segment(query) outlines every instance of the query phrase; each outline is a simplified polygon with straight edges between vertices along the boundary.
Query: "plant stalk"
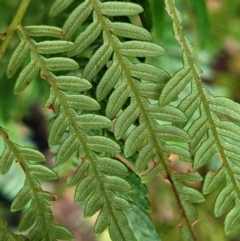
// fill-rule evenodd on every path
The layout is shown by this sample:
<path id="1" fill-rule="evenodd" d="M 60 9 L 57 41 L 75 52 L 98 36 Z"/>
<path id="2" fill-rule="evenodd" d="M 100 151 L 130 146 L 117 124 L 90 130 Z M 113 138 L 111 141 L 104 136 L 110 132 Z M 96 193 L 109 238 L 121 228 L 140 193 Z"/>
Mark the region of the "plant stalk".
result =
<path id="1" fill-rule="evenodd" d="M 21 22 L 24 15 L 29 4 L 31 0 L 22 0 L 22 1 L 12 21 L 7 30 L 4 34 L 1 34 L 0 47 L 0 60 L 1 60 L 5 52 L 13 34 L 14 33 Z"/>

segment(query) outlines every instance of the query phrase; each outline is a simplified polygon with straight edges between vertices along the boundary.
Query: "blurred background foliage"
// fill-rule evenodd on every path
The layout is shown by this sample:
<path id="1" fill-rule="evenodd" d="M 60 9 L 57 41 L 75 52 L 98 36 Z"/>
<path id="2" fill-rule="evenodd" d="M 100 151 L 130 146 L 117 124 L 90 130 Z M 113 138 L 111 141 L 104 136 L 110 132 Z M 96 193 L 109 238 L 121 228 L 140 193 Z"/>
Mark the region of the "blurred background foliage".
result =
<path id="1" fill-rule="evenodd" d="M 240 103 L 240 0 L 176 0 L 175 3 L 182 14 L 185 33 L 194 47 L 194 54 L 195 62 L 203 69 L 202 81 L 211 91 L 214 95 L 226 96 Z M 16 78 L 7 79 L 5 72 L 7 64 L 19 40 L 16 34 L 14 34 L 6 52 L 0 63 L 0 125 L 9 130 L 11 139 L 18 144 L 36 147 L 46 155 L 47 165 L 53 168 L 52 153 L 48 150 L 47 139 L 47 132 L 53 115 L 48 111 L 43 111 L 42 107 L 48 96 L 49 87 L 47 83 L 40 78 L 36 78 L 26 90 L 17 96 L 13 94 L 13 88 Z M 147 59 L 146 61 L 164 69 L 172 75 L 182 66 L 181 48 L 172 35 L 172 23 L 164 8 L 164 0 L 132 0 L 143 5 L 147 12 L 141 16 L 143 25 L 152 31 L 154 41 L 164 47 L 167 51 L 166 55 L 158 59 Z M 94 236 L 92 227 L 96 218 L 96 216 L 84 221 L 82 217 L 82 208 L 76 207 L 73 202 L 74 189 L 66 188 L 65 179 L 74 160 L 63 167 L 56 169 L 61 178 L 55 183 L 47 183 L 47 188 L 58 194 L 59 201 L 53 204 L 53 212 L 58 223 L 67 226 L 74 232 L 77 241 L 108 240 L 107 232 L 97 237 Z M 159 175 L 155 180 L 148 184 L 149 198 L 151 205 L 150 215 L 154 222 L 157 231 L 163 241 L 180 240 L 180 236 L 177 227 L 181 219 L 176 202 L 169 186 Z M 198 205 L 199 221 L 195 226 L 195 230 L 200 240 L 217 241 L 235 241 L 240 240 L 240 229 L 236 230 L 232 235 L 226 236 L 223 231 L 223 223 L 224 217 L 218 218 L 213 218 L 213 203 L 216 197 L 216 192 L 206 197 L 206 202 Z M 10 213 L 9 209 L 11 201 L 21 187 L 24 179 L 23 173 L 14 165 L 6 177 L 0 177 L 0 216 L 6 219 L 13 230 L 19 222 L 22 213 Z M 53 0 L 31 1 L 23 21 L 23 25 L 52 25 L 61 27 L 71 11 L 81 0 L 76 1 L 63 13 L 54 18 L 49 18 L 48 12 Z M 20 0 L 0 0 L 0 33 L 4 33 L 11 21 L 20 3 Z M 179 163 L 173 156 L 172 163 L 172 168 L 179 172 L 183 172 L 192 167 Z M 94 45 L 82 58 L 75 58 L 80 66 L 80 70 L 74 74 L 80 73 L 89 56 L 94 49 Z M 209 169 L 214 170 L 214 162 L 208 166 L 201 169 L 200 173 L 204 176 Z M 133 219 L 129 218 L 131 225 L 135 219 L 139 227 L 141 227 L 141 210 L 139 215 Z M 3 149 L 3 143 L 0 138 L 0 154 Z M 94 95 L 94 88 L 87 94 Z M 195 187 L 201 190 L 201 182 Z M 152 241 L 159 240 L 152 237 Z M 87 27 L 87 23 L 81 27 Z M 97 79 L 93 84 L 97 84 Z"/>

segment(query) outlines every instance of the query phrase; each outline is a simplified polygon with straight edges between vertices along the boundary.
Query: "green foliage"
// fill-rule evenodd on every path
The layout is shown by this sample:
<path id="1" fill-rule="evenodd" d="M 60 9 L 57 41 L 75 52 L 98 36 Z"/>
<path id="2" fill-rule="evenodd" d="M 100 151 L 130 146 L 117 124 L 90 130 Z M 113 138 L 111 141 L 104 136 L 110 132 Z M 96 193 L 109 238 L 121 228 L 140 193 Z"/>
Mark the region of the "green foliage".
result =
<path id="1" fill-rule="evenodd" d="M 15 212 L 23 208 L 31 201 L 30 205 L 24 214 L 18 227 L 19 232 L 30 230 L 28 234 L 31 240 L 39 239 L 42 240 L 55 240 L 59 239 L 66 240 L 73 240 L 73 234 L 64 227 L 56 225 L 53 221 L 53 216 L 50 207 L 50 201 L 55 201 L 56 197 L 51 193 L 43 190 L 38 180 L 53 180 L 57 178 L 56 173 L 43 165 L 35 164 L 44 160 L 44 156 L 36 150 L 26 147 L 21 147 L 10 141 L 8 134 L 3 128 L 0 128 L 0 134 L 5 143 L 5 148 L 0 159 L 0 166 L 1 174 L 5 175 L 9 170 L 14 160 L 19 163 L 26 176 L 23 188 L 18 193 L 11 206 L 11 211 Z M 1 229 L 0 236 L 2 240 L 24 240 L 23 236 L 16 235 L 11 232 L 4 221 L 0 220 Z"/>
<path id="2" fill-rule="evenodd" d="M 160 238 L 148 213 L 151 209 L 145 184 L 153 180 L 159 173 L 170 185 L 181 215 L 179 229 L 183 240 L 198 240 L 193 227 L 199 218 L 195 204 L 205 202 L 204 196 L 221 187 L 214 206 L 214 213 L 217 218 L 226 213 L 224 230 L 227 235 L 240 225 L 239 213 L 240 193 L 238 180 L 240 174 L 238 161 L 240 157 L 239 144 L 240 128 L 238 124 L 240 117 L 240 105 L 224 97 L 214 97 L 201 83 L 200 77 L 202 72 L 193 60 L 191 44 L 183 33 L 182 16 L 175 6 L 173 0 L 165 0 L 165 7 L 172 19 L 174 36 L 182 47 L 183 66 L 171 76 L 156 64 L 151 64 L 149 60 L 161 58 L 166 53 L 165 49 L 152 41 L 151 31 L 153 27 L 151 1 L 111 1 L 87 0 L 78 2 L 56 0 L 51 7 L 49 14 L 57 18 L 67 12 L 63 27 L 49 26 L 48 24 L 23 26 L 22 21 L 27 5 L 21 5 L 7 33 L 9 37 L 16 31 L 20 41 L 9 60 L 6 72 L 8 78 L 16 76 L 14 94 L 25 92 L 38 80 L 49 84 L 49 96 L 43 107 L 53 112 L 48 138 L 48 143 L 55 153 L 54 158 L 57 166 L 70 165 L 75 170 L 67 175 L 67 186 L 75 188 L 74 200 L 76 204 L 85 203 L 83 216 L 87 218 L 97 214 L 94 231 L 97 235 L 108 229 L 112 241 L 159 241 Z M 19 232 L 24 232 L 24 236 L 14 234 L 3 219 L 0 219 L 0 239 L 9 240 L 73 240 L 73 234 L 67 229 L 54 223 L 50 205 L 50 201 L 56 201 L 56 196 L 42 189 L 39 180 L 54 180 L 58 178 L 55 172 L 45 166 L 37 164 L 45 159 L 43 154 L 32 148 L 19 146 L 10 141 L 7 131 L 0 126 L 0 134 L 4 141 L 4 149 L 0 159 L 0 174 L 6 175 L 15 160 L 23 170 L 25 177 L 24 185 L 12 202 L 11 211 L 15 212 L 22 209 L 27 208 L 18 226 Z M 202 193 L 190 183 L 200 183 L 204 178 L 196 171 L 211 161 L 218 154 L 221 164 L 216 171 L 206 173 Z M 204 25 L 208 24 L 205 4 L 200 1 L 191 5 L 198 16 L 205 16 L 201 22 L 198 18 L 197 24 L 203 43 L 205 30 Z M 183 172 L 174 170 L 172 163 L 173 157 L 194 167 Z M 0 54 L 4 54 L 7 44 L 1 34 Z M 125 161 L 125 164 L 115 158 L 118 152 Z M 134 164 L 134 171 L 129 168 L 129 159 Z"/>
<path id="3" fill-rule="evenodd" d="M 199 113 L 199 117 L 195 119 L 188 128 L 188 132 L 191 138 L 190 147 L 194 158 L 193 167 L 197 169 L 208 163 L 216 152 L 221 160 L 221 166 L 215 173 L 209 172 L 205 179 L 203 190 L 203 194 L 208 194 L 218 187 L 221 182 L 225 181 L 225 186 L 218 196 L 215 203 L 214 212 L 215 216 L 220 216 L 228 211 L 225 221 L 225 231 L 227 234 L 231 232 L 239 225 L 238 216 L 239 189 L 238 186 L 238 166 L 236 163 L 239 157 L 239 146 L 233 141 L 239 138 L 234 134 L 238 133 L 239 126 L 231 122 L 224 121 L 223 117 L 227 118 L 232 121 L 239 120 L 239 115 L 240 105 L 226 98 L 220 97 L 213 97 L 206 89 L 202 88 L 200 81 L 200 76 L 201 72 L 192 59 L 192 47 L 184 35 L 182 30 L 181 21 L 181 16 L 171 0 L 165 0 L 166 8 L 173 21 L 173 27 L 174 35 L 181 45 L 183 50 L 183 60 L 184 66 L 180 71 L 175 74 L 165 86 L 161 94 L 159 102 L 162 107 L 174 100 L 187 84 L 191 83 L 191 92 L 180 103 L 177 108 L 183 111 L 189 120 L 197 110 Z M 184 235 L 186 240 L 191 237 L 190 232 L 185 232 Z M 232 208 L 229 212 L 229 207 L 234 203 Z"/>

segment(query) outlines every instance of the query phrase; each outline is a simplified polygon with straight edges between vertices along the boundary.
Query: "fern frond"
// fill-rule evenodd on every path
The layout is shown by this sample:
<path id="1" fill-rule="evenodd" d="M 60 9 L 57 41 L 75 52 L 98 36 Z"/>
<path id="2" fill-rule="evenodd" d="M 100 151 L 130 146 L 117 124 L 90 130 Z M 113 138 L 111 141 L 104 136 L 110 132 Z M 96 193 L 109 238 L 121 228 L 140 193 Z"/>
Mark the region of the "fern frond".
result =
<path id="1" fill-rule="evenodd" d="M 153 168 L 142 178 L 143 182 L 151 181 L 159 171 L 170 181 L 184 218 L 183 227 L 192 230 L 192 224 L 197 220 L 196 212 L 190 204 L 196 202 L 195 197 L 199 203 L 204 200 L 203 195 L 191 188 L 186 187 L 184 181 L 180 184 L 179 179 L 175 179 L 174 174 L 170 168 L 168 156 L 174 153 L 178 155 L 181 160 L 187 161 L 191 161 L 192 158 L 187 149 L 173 145 L 168 145 L 169 135 L 182 142 L 187 142 L 190 138 L 186 132 L 170 124 L 161 127 L 157 120 L 170 122 L 177 120 L 184 122 L 188 120 L 181 111 L 173 107 L 171 108 L 160 107 L 156 104 L 151 104 L 150 99 L 157 100 L 164 85 L 169 80 L 169 75 L 163 70 L 151 65 L 144 63 L 139 63 L 136 58 L 129 58 L 128 56 L 140 57 L 155 56 L 160 56 L 165 53 L 165 49 L 148 42 L 152 38 L 150 33 L 144 28 L 128 23 L 110 21 L 106 16 L 105 4 L 97 0 L 90 1 L 86 1 L 79 6 L 87 4 L 91 5 L 93 12 L 93 24 L 98 24 L 103 34 L 103 44 L 98 48 L 90 59 L 83 72 L 83 77 L 90 80 L 94 78 L 104 66 L 108 67 L 97 88 L 97 100 L 103 100 L 110 94 L 106 109 L 107 117 L 112 119 L 116 117 L 114 128 L 114 134 L 117 139 L 121 138 L 126 134 L 130 127 L 133 129 L 127 137 L 124 150 L 125 156 L 132 156 L 137 150 L 139 154 L 136 162 L 135 169 L 139 174 L 147 169 L 148 164 L 152 159 L 155 164 Z M 81 54 L 90 44 L 85 46 L 79 52 L 77 48 L 82 45 L 77 40 L 93 33 L 88 28 L 81 33 L 75 42 L 76 46 L 76 50 L 71 51 L 70 54 L 72 56 Z M 66 23 L 73 19 L 74 11 L 64 23 L 65 32 L 70 31 Z M 124 15 L 128 15 L 128 8 L 123 4 L 118 4 L 126 10 Z M 130 96 L 130 104 L 125 108 L 126 102 Z M 114 5 L 115 1 L 106 3 Z M 124 41 L 124 38 L 129 38 L 129 41 Z M 134 13 L 141 13 L 140 9 Z M 133 124 L 138 120 L 140 124 Z"/>
<path id="2" fill-rule="evenodd" d="M 203 189 L 203 194 L 208 194 L 218 187 L 220 183 L 224 182 L 225 186 L 220 192 L 215 203 L 214 212 L 215 216 L 220 216 L 229 211 L 226 217 L 225 222 L 225 233 L 229 233 L 240 224 L 239 213 L 239 202 L 240 198 L 239 179 L 239 165 L 236 163 L 240 156 L 240 147 L 236 144 L 236 140 L 239 141 L 239 126 L 233 122 L 240 119 L 240 105 L 226 98 L 220 97 L 214 97 L 205 89 L 201 85 L 201 81 L 200 76 L 201 72 L 198 67 L 194 64 L 192 56 L 192 47 L 184 35 L 181 24 L 181 15 L 175 7 L 172 0 L 165 1 L 167 11 L 173 20 L 173 27 L 174 35 L 181 45 L 183 50 L 183 61 L 184 67 L 172 77 L 163 89 L 159 102 L 160 106 L 165 106 L 176 98 L 186 85 L 190 83 L 191 93 L 184 98 L 177 107 L 184 112 L 189 121 L 194 113 L 198 113 L 198 117 L 192 122 L 188 128 L 188 132 L 191 138 L 190 146 L 194 159 L 194 168 L 201 167 L 210 161 L 214 154 L 218 154 L 221 161 L 221 165 L 215 173 L 209 172 L 205 179 Z M 183 233 L 186 240 L 191 236 L 187 233 Z M 184 125 L 176 123 L 177 126 L 184 126 L 187 122 Z M 225 117 L 232 122 L 224 120 Z"/>
<path id="3" fill-rule="evenodd" d="M 101 152 L 116 153 L 120 151 L 119 146 L 112 140 L 105 137 L 97 136 L 92 135 L 91 129 L 111 127 L 111 121 L 105 117 L 91 114 L 79 114 L 83 111 L 99 110 L 100 106 L 97 101 L 89 97 L 78 93 L 91 88 L 91 86 L 86 79 L 74 76 L 56 76 L 52 72 L 64 69 L 68 70 L 77 69 L 78 67 L 77 63 L 70 59 L 62 57 L 56 57 L 47 59 L 41 55 L 42 49 L 39 50 L 39 44 L 30 39 L 26 30 L 21 26 L 19 26 L 19 34 L 22 40 L 26 42 L 31 54 L 31 61 L 35 62 L 41 72 L 41 77 L 51 85 L 50 96 L 44 107 L 54 110 L 56 113 L 56 117 L 50 129 L 49 142 L 50 146 L 60 144 L 56 157 L 56 164 L 60 165 L 66 162 L 73 154 L 79 156 L 79 166 L 74 174 L 70 175 L 67 183 L 71 186 L 77 184 L 74 200 L 77 204 L 81 202 L 86 201 L 84 216 L 88 217 L 100 211 L 98 219 L 95 226 L 95 232 L 100 233 L 109 226 L 110 237 L 114 240 L 135 240 L 133 233 L 128 226 L 124 211 L 131 209 L 130 203 L 116 194 L 115 191 L 126 192 L 132 191 L 129 183 L 122 178 L 128 174 L 127 168 L 122 164 L 116 160 L 104 157 L 100 157 L 97 153 Z M 64 41 L 58 41 L 59 46 L 54 46 L 53 50 L 62 52 L 70 42 Z M 32 210 L 27 212 L 26 217 L 20 227 L 28 227 L 27 220 L 31 220 Z M 52 53 L 52 44 L 44 43 L 44 53 Z M 105 220 L 102 224 L 99 223 L 103 216 Z M 21 84 L 22 79 L 18 79 L 17 84 Z M 69 47 L 73 47 L 71 43 Z M 24 189 L 22 193 L 26 193 Z"/>
<path id="4" fill-rule="evenodd" d="M 33 149 L 26 147 L 21 147 L 10 141 L 7 131 L 0 127 L 0 136 L 3 138 L 5 145 L 4 151 L 0 158 L 0 166 L 1 174 L 6 174 L 11 166 L 14 160 L 19 163 L 26 176 L 23 188 L 18 193 L 11 206 L 11 211 L 15 212 L 23 208 L 31 201 L 30 206 L 24 214 L 20 222 L 18 229 L 20 232 L 24 232 L 30 229 L 28 236 L 32 240 L 38 239 L 45 240 L 55 240 L 59 239 L 66 240 L 73 240 L 73 235 L 70 231 L 63 227 L 55 224 L 53 221 L 53 217 L 50 206 L 50 201 L 56 201 L 56 196 L 46 191 L 42 190 L 39 180 L 53 180 L 57 178 L 56 173 L 44 166 L 37 164 L 31 164 L 31 161 L 43 161 L 45 158 L 41 153 Z M 16 237 L 10 232 L 7 233 L 7 229 L 4 223 L 0 221 L 0 230 L 4 228 L 3 232 L 0 232 L 0 238 L 3 234 L 3 240 L 25 240 L 21 235 Z"/>

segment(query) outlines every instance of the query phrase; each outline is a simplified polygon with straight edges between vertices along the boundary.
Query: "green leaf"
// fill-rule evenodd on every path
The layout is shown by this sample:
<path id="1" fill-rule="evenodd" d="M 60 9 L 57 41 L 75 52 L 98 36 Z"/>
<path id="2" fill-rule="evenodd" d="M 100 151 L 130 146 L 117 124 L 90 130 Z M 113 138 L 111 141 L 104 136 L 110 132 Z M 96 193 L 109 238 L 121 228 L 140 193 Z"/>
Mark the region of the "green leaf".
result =
<path id="1" fill-rule="evenodd" d="M 103 205 L 104 204 L 104 200 L 101 194 L 101 192 L 97 192 L 96 190 L 93 196 L 92 194 L 85 206 L 84 213 L 84 218 L 86 218 L 90 217 L 96 213 Z"/>
<path id="2" fill-rule="evenodd" d="M 127 38 L 140 40 L 151 41 L 152 39 L 152 37 L 150 33 L 145 29 L 141 27 L 136 26 L 128 23 L 116 22 L 114 23 L 110 23 L 110 30 L 113 34 L 118 36 Z"/>
<path id="3" fill-rule="evenodd" d="M 58 225 L 54 225 L 51 227 L 53 230 L 53 232 L 56 239 L 65 240 L 72 240 L 74 239 L 74 235 L 67 229 L 64 227 Z"/>
<path id="4" fill-rule="evenodd" d="M 54 121 L 51 126 L 49 133 L 48 140 L 49 146 L 51 147 L 55 145 L 56 145 L 63 135 L 69 125 L 68 121 L 63 111 L 63 109 L 58 116 Z"/>
<path id="5" fill-rule="evenodd" d="M 142 209 L 133 203 L 132 206 L 133 210 L 126 212 L 126 215 L 128 222 L 129 225 L 134 234 L 134 235 L 138 241 L 144 240 L 145 241 L 160 241 L 160 238 L 157 232 L 153 222 L 147 213 Z M 135 228 L 138 227 L 142 227 L 138 229 Z M 142 196 L 138 197 L 141 198 L 142 198 Z"/>
<path id="6" fill-rule="evenodd" d="M 147 169 L 147 165 L 151 159 L 152 158 L 153 158 L 156 153 L 156 150 L 153 148 L 152 147 L 151 143 L 149 143 L 144 147 L 143 147 L 139 154 L 139 156 L 136 162 L 135 167 L 135 172 L 138 173 L 139 173 Z"/>
<path id="7" fill-rule="evenodd" d="M 156 44 L 152 43 L 145 42 L 139 41 L 129 41 L 121 43 L 118 46 L 120 49 L 122 55 L 140 57 L 154 57 L 164 55 L 166 52 L 163 48 Z"/>
<path id="8" fill-rule="evenodd" d="M 190 152 L 184 148 L 180 146 L 172 145 L 166 145 L 162 144 L 161 146 L 163 151 L 167 152 L 165 153 L 177 154 L 181 161 L 185 162 L 189 162 L 191 163 L 193 162 L 193 158 Z"/>
<path id="9" fill-rule="evenodd" d="M 141 176 L 141 179 L 142 183 L 148 183 L 153 180 L 156 176 L 157 175 L 160 173 L 164 176 L 166 176 L 166 170 L 164 170 L 164 168 L 162 164 L 158 162 L 155 166 L 155 167 L 150 170 L 149 170 L 147 174 Z"/>
<path id="10" fill-rule="evenodd" d="M 239 200 L 235 205 L 235 206 L 229 213 L 226 217 L 224 224 L 224 230 L 226 234 L 229 234 L 239 225 L 240 221 L 240 217 Z"/>
<path id="11" fill-rule="evenodd" d="M 67 41 L 57 40 L 53 41 L 53 40 L 51 41 L 44 41 L 37 43 L 37 49 L 40 54 L 52 54 L 65 52 L 69 51 L 75 47 L 74 43 Z"/>
<path id="12" fill-rule="evenodd" d="M 167 83 L 164 87 L 161 94 L 159 101 L 159 105 L 162 106 L 164 106 L 168 104 L 175 99 L 184 88 L 189 82 L 191 80 L 192 76 L 191 70 L 188 68 L 183 68 L 177 72 Z"/>
<path id="13" fill-rule="evenodd" d="M 57 165 L 59 165 L 59 166 L 66 162 L 70 157 L 79 147 L 79 143 L 77 139 L 75 134 L 71 133 L 68 137 L 62 144 L 59 149 L 57 153 L 56 160 Z"/>
<path id="14" fill-rule="evenodd" d="M 221 121 L 219 122 L 215 122 L 215 123 L 217 126 L 217 128 L 216 128 L 219 134 L 228 138 L 235 139 L 233 140 L 239 141 L 240 131 L 240 127 L 235 124 L 228 121 Z"/>
<path id="15" fill-rule="evenodd" d="M 14 160 L 14 156 L 9 147 L 7 146 L 6 145 L 5 149 L 0 158 L 0 173 L 1 175 L 5 175 L 9 170 L 12 165 L 12 164 Z"/>
<path id="16" fill-rule="evenodd" d="M 5 220 L 0 218 L 0 240 L 15 241 L 23 241 L 25 240 L 24 236 L 20 235 L 15 235 L 12 231 L 8 226 L 6 221 Z"/>
<path id="17" fill-rule="evenodd" d="M 32 199 L 33 195 L 31 188 L 30 190 L 29 182 L 26 180 L 24 184 L 24 186 L 18 193 L 13 202 L 11 206 L 11 211 L 14 212 L 19 211 L 21 209 Z"/>
<path id="18" fill-rule="evenodd" d="M 75 70 L 79 68 L 78 63 L 73 60 L 68 58 L 60 57 L 55 57 L 53 58 L 47 59 L 43 58 L 43 62 L 45 62 L 48 70 L 51 71 L 56 71 L 71 70 Z"/>
<path id="19" fill-rule="evenodd" d="M 18 151 L 20 154 L 22 159 L 29 161 L 39 162 L 43 162 L 45 160 L 45 156 L 40 152 L 35 149 L 26 147 L 22 147 L 15 145 L 15 147 Z"/>
<path id="20" fill-rule="evenodd" d="M 146 106 L 147 111 L 149 112 L 149 116 L 154 119 L 159 120 L 173 122 L 183 122 L 187 121 L 187 119 L 183 112 L 176 108 L 172 106 L 167 106 L 161 107 L 157 106 L 159 105 L 154 104 Z"/>
<path id="21" fill-rule="evenodd" d="M 35 25 L 37 26 L 31 25 L 33 26 L 28 26 L 24 27 L 24 31 L 25 30 L 27 35 L 30 36 L 40 36 L 53 37 L 58 39 L 62 38 L 64 34 L 63 29 L 57 28 L 59 27 L 40 25 Z"/>
<path id="22" fill-rule="evenodd" d="M 114 132 L 116 139 L 120 139 L 125 133 L 131 124 L 133 124 L 139 116 L 139 109 L 136 100 L 134 100 L 132 99 L 131 103 L 120 115 L 117 119 L 114 126 Z"/>
<path id="23" fill-rule="evenodd" d="M 20 74 L 16 82 L 14 89 L 14 93 L 17 94 L 24 90 L 31 82 L 36 76 L 38 73 L 40 69 L 40 68 L 35 60 L 31 60 L 31 61 L 24 69 Z"/>
<path id="24" fill-rule="evenodd" d="M 88 80 L 75 76 L 53 76 L 53 78 L 56 82 L 57 85 L 59 89 L 66 90 L 78 91 L 81 92 L 89 89 L 92 87 L 91 82 L 90 84 Z"/>
<path id="25" fill-rule="evenodd" d="M 188 218 L 190 222 L 195 222 L 198 218 L 198 214 L 196 208 L 190 203 L 186 201 L 183 201 L 181 202 L 183 207 L 184 207 L 184 209 L 187 214 Z"/>
<path id="26" fill-rule="evenodd" d="M 77 119 L 78 124 L 79 128 L 86 129 L 96 129 L 109 128 L 111 125 L 111 121 L 107 118 L 106 117 L 93 114 L 86 114 L 84 115 L 78 116 Z"/>
<path id="27" fill-rule="evenodd" d="M 128 222 L 127 221 L 125 217 L 122 213 L 118 212 L 115 212 L 115 216 L 116 214 L 118 218 L 116 220 L 118 221 L 115 223 L 111 222 L 109 228 L 109 233 L 112 240 L 116 240 L 120 241 L 131 240 L 135 241 L 136 240 L 131 230 L 126 228 L 126 225 L 124 229 L 124 224 Z M 119 228 L 119 227 L 123 227 L 121 231 Z"/>
<path id="28" fill-rule="evenodd" d="M 96 110 L 100 109 L 100 106 L 98 102 L 90 97 L 83 95 L 68 95 L 64 94 L 65 97 L 68 104 L 70 108 L 75 109 L 92 110 Z"/>
<path id="29" fill-rule="evenodd" d="M 117 115 L 117 114 L 121 109 L 130 95 L 131 91 L 129 85 L 126 83 L 128 82 L 125 82 L 121 84 L 115 89 L 110 97 L 106 107 L 106 116 L 111 119 Z M 106 91 L 106 90 L 107 89 L 103 90 Z M 105 95 L 101 96 L 104 97 L 104 96 Z"/>
<path id="30" fill-rule="evenodd" d="M 87 141 L 89 149 L 96 152 L 103 152 L 116 153 L 120 152 L 120 148 L 117 144 L 117 143 L 108 138 L 100 136 L 91 136 L 93 137 L 88 137 Z"/>
<path id="31" fill-rule="evenodd" d="M 140 81 L 136 81 L 136 83 L 135 83 L 139 91 L 141 96 L 144 98 L 156 100 L 160 99 L 159 98 L 159 96 L 164 85 L 163 84 L 151 83 L 143 83 L 145 84 L 138 82 Z M 139 84 L 136 84 L 137 83 Z"/>
<path id="32" fill-rule="evenodd" d="M 74 10 L 69 16 L 63 26 L 63 27 L 65 34 L 65 39 L 69 39 L 82 24 L 92 12 L 92 5 L 90 0 L 86 0 L 76 8 Z"/>
<path id="33" fill-rule="evenodd" d="M 174 176 L 175 180 L 183 181 L 192 182 L 198 182 L 202 181 L 202 176 L 197 172 L 188 172 L 184 173 L 175 173 Z"/>
<path id="34" fill-rule="evenodd" d="M 125 180 L 115 176 L 109 176 L 105 175 L 103 179 L 105 180 L 105 188 L 110 190 L 115 191 L 130 192 L 132 189 L 130 184 L 126 181 Z"/>
<path id="35" fill-rule="evenodd" d="M 198 95 L 196 86 L 195 86 L 192 81 L 192 92 L 184 98 L 178 106 L 178 109 L 182 111 L 186 116 L 189 120 L 191 118 L 194 113 L 198 108 L 200 104 L 200 99 Z"/>
<path id="36" fill-rule="evenodd" d="M 129 203 L 129 202 L 124 199 L 112 194 L 110 197 L 110 200 L 112 204 L 113 208 L 114 209 L 118 210 L 119 211 L 127 211 L 132 209 L 130 204 Z M 116 214 L 117 211 L 114 213 Z"/>
<path id="37" fill-rule="evenodd" d="M 73 0 L 55 0 L 50 9 L 49 13 L 50 17 L 52 17 L 56 16 L 63 11 L 75 1 Z"/>
<path id="38" fill-rule="evenodd" d="M 229 208 L 233 202 L 234 198 L 236 197 L 235 193 L 232 188 L 231 184 L 226 186 L 225 186 L 218 195 L 214 206 L 214 215 L 217 217 L 219 217 L 225 213 Z"/>
<path id="39" fill-rule="evenodd" d="M 74 173 L 68 176 L 67 180 L 67 184 L 70 188 L 71 187 L 77 184 L 83 175 L 88 169 L 89 165 L 89 161 L 87 160 L 86 160 L 82 161 L 82 162 Z"/>
<path id="40" fill-rule="evenodd" d="M 95 224 L 94 229 L 95 234 L 99 234 L 103 232 L 108 226 L 111 221 L 111 218 L 108 213 L 108 208 L 104 205 L 101 210 L 100 214 L 98 216 L 97 220 Z"/>
<path id="41" fill-rule="evenodd" d="M 98 49 L 91 58 L 88 63 L 85 67 L 83 74 L 83 78 L 85 78 L 91 81 L 93 77 L 97 75 L 98 73 L 107 62 L 112 54 L 112 50 L 111 46 L 107 43 L 105 43 L 99 48 Z"/>
<path id="42" fill-rule="evenodd" d="M 207 131 L 209 128 L 209 127 L 207 123 L 207 117 L 203 113 L 200 117 L 193 122 L 188 131 L 190 136 L 191 136 L 192 140 L 191 141 L 191 146 L 194 151 L 196 147 L 197 147 L 199 143 L 201 143 L 202 138 L 206 135 Z"/>
<path id="43" fill-rule="evenodd" d="M 179 128 L 175 127 L 171 125 L 156 125 L 156 129 L 155 130 L 157 134 L 157 135 L 161 140 L 170 141 L 172 140 L 180 142 L 186 142 L 190 140 L 190 138 L 188 134 L 183 130 Z"/>
<path id="44" fill-rule="evenodd" d="M 8 78 L 11 78 L 16 72 L 19 68 L 23 62 L 28 53 L 29 50 L 26 42 L 22 41 L 15 50 L 10 60 L 7 68 L 7 72 L 6 73 Z"/>
<path id="45" fill-rule="evenodd" d="M 137 149 L 143 141 L 147 136 L 149 134 L 147 129 L 145 125 L 140 125 L 140 126 L 135 128 L 129 135 L 125 143 L 124 153 L 126 157 L 132 156 L 136 151 Z"/>
<path id="46" fill-rule="evenodd" d="M 113 61 L 113 63 L 110 67 L 105 73 L 100 83 L 98 84 L 96 94 L 98 101 L 99 101 L 103 100 L 112 89 L 114 87 L 118 80 L 122 71 L 122 69 L 118 61 Z"/>
<path id="47" fill-rule="evenodd" d="M 48 168 L 42 165 L 31 165 L 27 167 L 29 168 L 28 169 L 33 177 L 39 180 L 53 180 L 57 179 L 57 174 L 55 172 Z"/>
<path id="48" fill-rule="evenodd" d="M 22 218 L 18 227 L 18 230 L 21 232 L 23 232 L 27 230 L 33 225 L 37 218 L 36 211 L 36 203 L 33 203 L 27 210 L 24 214 Z"/>
<path id="49" fill-rule="evenodd" d="M 96 179 L 92 176 L 94 175 L 89 175 L 89 173 L 88 172 L 88 176 L 81 181 L 77 187 L 75 193 L 74 200 L 76 204 L 80 204 L 81 203 L 86 199 L 87 199 L 90 194 L 92 194 L 97 187 L 98 186 L 97 183 Z"/>
<path id="50" fill-rule="evenodd" d="M 137 15 L 142 12 L 143 12 L 143 8 L 137 4 L 125 2 L 105 2 L 100 5 L 101 11 L 103 15 L 114 16 L 126 16 Z"/>
<path id="51" fill-rule="evenodd" d="M 240 150 L 239 146 L 231 144 L 227 142 L 223 142 L 222 145 L 223 146 L 225 151 L 225 155 L 229 158 L 235 160 L 233 159 L 238 160 L 239 160 L 240 156 Z"/>
<path id="52" fill-rule="evenodd" d="M 216 172 L 217 173 L 210 172 L 209 171 L 205 177 L 203 188 L 203 194 L 206 195 L 210 193 L 216 189 L 217 188 L 218 188 L 221 183 L 225 178 L 226 172 L 225 168 L 221 168 L 221 169 Z"/>
<path id="53" fill-rule="evenodd" d="M 97 163 L 97 167 L 100 172 L 110 175 L 119 176 L 126 176 L 128 174 L 128 170 L 127 169 L 121 162 L 114 159 L 106 158 L 108 157 L 102 157 L 104 158 L 99 158 Z"/>
<path id="54" fill-rule="evenodd" d="M 185 186 L 182 184 L 178 183 L 177 186 L 178 191 L 180 194 L 181 201 L 182 200 L 192 203 L 200 203 L 204 201 L 205 200 L 203 195 L 198 191 L 192 188 Z"/>
<path id="55" fill-rule="evenodd" d="M 79 55 L 90 45 L 97 39 L 100 34 L 102 30 L 102 28 L 98 21 L 95 21 L 89 25 L 85 30 L 79 34 L 75 41 L 75 48 L 67 54 L 70 56 L 74 56 Z"/>
<path id="56" fill-rule="evenodd" d="M 215 142 L 213 138 L 212 137 L 208 137 L 210 138 L 208 139 L 201 144 L 199 148 L 196 152 L 194 160 L 194 168 L 198 168 L 206 164 L 216 152 Z"/>
<path id="57" fill-rule="evenodd" d="M 165 84 L 169 78 L 169 76 L 167 72 L 152 65 L 139 63 L 137 64 L 133 64 L 129 65 L 129 68 L 131 72 L 131 75 L 136 78 L 139 79 L 147 80 L 155 82 L 159 84 Z"/>
<path id="58" fill-rule="evenodd" d="M 210 98 L 209 101 L 211 110 L 215 112 L 224 116 L 227 116 L 237 121 L 240 119 L 240 105 L 237 103 L 229 99 L 222 97 L 216 97 L 214 98 Z"/>

